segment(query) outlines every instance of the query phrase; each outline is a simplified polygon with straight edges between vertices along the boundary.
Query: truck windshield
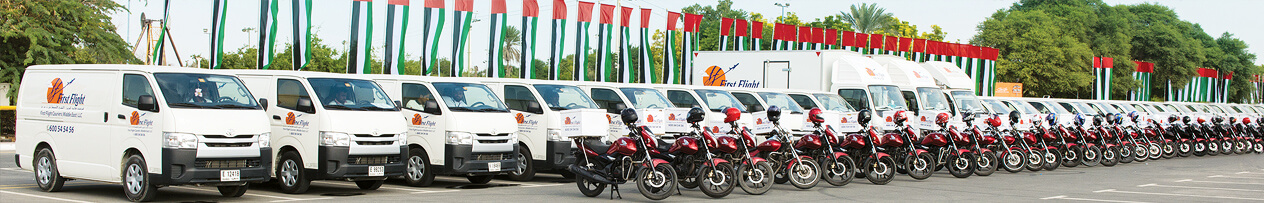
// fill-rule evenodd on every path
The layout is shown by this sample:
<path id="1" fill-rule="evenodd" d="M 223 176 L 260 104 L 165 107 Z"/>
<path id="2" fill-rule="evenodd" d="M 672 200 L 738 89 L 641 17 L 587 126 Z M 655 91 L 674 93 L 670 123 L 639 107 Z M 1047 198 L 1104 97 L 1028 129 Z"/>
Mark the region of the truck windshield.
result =
<path id="1" fill-rule="evenodd" d="M 532 86 L 534 86 L 550 109 L 558 111 L 562 110 L 577 109 L 590 109 L 597 108 L 597 106 L 587 94 L 576 86 L 560 85 L 537 84 Z"/>
<path id="2" fill-rule="evenodd" d="M 335 78 L 312 78 L 308 80 L 316 94 L 319 102 L 323 105 L 325 109 L 334 110 L 388 111 L 397 111 L 392 101 L 376 83 L 366 80 Z"/>
<path id="3" fill-rule="evenodd" d="M 777 106 L 783 109 L 783 111 L 787 111 L 793 113 L 802 113 L 803 109 L 792 99 L 786 94 L 782 93 L 761 92 L 757 94 L 765 101 L 768 106 Z"/>
<path id="4" fill-rule="evenodd" d="M 813 95 L 820 103 L 822 109 L 827 110 L 842 112 L 855 112 L 856 110 L 846 103 L 844 99 L 840 96 L 835 94 L 822 94 L 818 93 Z"/>
<path id="5" fill-rule="evenodd" d="M 673 107 L 663 95 L 657 90 L 646 88 L 619 88 L 620 90 L 636 109 L 659 109 Z"/>
<path id="6" fill-rule="evenodd" d="M 982 113 L 986 112 L 976 96 L 974 96 L 972 92 L 968 91 L 950 91 L 953 97 L 960 112 L 964 112 L 973 114 L 976 113 Z"/>
<path id="7" fill-rule="evenodd" d="M 869 87 L 870 92 L 875 109 L 880 111 L 891 110 L 904 110 L 908 108 L 899 89 L 895 86 L 875 85 Z"/>
<path id="8" fill-rule="evenodd" d="M 223 109 L 260 109 L 254 98 L 237 78 L 233 76 L 183 73 L 155 73 L 154 76 L 168 106 L 174 108 L 200 108 Z"/>
<path id="9" fill-rule="evenodd" d="M 922 110 L 948 111 L 950 107 L 947 100 L 944 96 L 941 89 L 937 88 L 921 87 L 923 88 L 917 88 L 918 94 L 922 97 L 918 99 L 920 99 L 923 107 Z"/>
<path id="10" fill-rule="evenodd" d="M 438 91 L 448 109 L 453 111 L 476 112 L 508 112 L 501 99 L 496 96 L 483 84 L 465 83 L 455 83 L 446 82 L 442 83 L 432 83 Z"/>
<path id="11" fill-rule="evenodd" d="M 744 105 L 743 105 L 735 98 L 730 94 L 728 92 L 716 90 L 694 90 L 702 99 L 705 104 L 709 107 L 711 111 L 716 112 L 722 112 L 726 109 L 731 107 L 736 108 L 742 112 L 747 112 Z"/>

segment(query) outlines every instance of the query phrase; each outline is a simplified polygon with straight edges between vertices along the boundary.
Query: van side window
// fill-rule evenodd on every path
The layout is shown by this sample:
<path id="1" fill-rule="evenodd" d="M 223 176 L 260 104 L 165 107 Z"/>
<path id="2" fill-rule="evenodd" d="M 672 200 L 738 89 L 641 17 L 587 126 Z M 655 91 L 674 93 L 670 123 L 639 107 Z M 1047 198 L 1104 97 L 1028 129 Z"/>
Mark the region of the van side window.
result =
<path id="1" fill-rule="evenodd" d="M 847 103 L 853 107 L 856 107 L 856 111 L 864 110 L 868 110 L 869 108 L 868 94 L 863 90 L 859 89 L 839 89 L 838 93 Z"/>
<path id="2" fill-rule="evenodd" d="M 509 109 L 521 111 L 527 111 L 528 103 L 535 101 L 535 96 L 530 90 L 523 86 L 517 85 L 505 85 L 504 89 L 505 101 Z"/>
<path id="3" fill-rule="evenodd" d="M 1079 109 L 1074 108 L 1071 104 L 1067 103 L 1059 103 L 1059 105 L 1063 106 L 1065 110 L 1066 109 L 1068 110 L 1072 113 L 1077 114 L 1081 113 L 1079 111 Z"/>
<path id="4" fill-rule="evenodd" d="M 668 90 L 667 95 L 668 99 L 678 108 L 684 108 L 701 107 L 698 101 L 689 93 L 685 91 L 675 90 Z"/>
<path id="5" fill-rule="evenodd" d="M 799 105 L 805 109 L 809 110 L 813 108 L 818 108 L 818 106 L 812 101 L 810 97 L 803 95 L 802 95 L 793 94 L 789 96 Z"/>
<path id="6" fill-rule="evenodd" d="M 277 106 L 288 109 L 295 110 L 297 109 L 298 100 L 301 98 L 306 98 L 310 100 L 310 98 L 306 89 L 299 81 L 291 79 L 278 79 L 277 84 Z"/>
<path id="7" fill-rule="evenodd" d="M 404 105 L 404 108 L 416 111 L 423 111 L 425 110 L 424 106 L 427 101 L 437 101 L 428 87 L 420 84 L 403 83 L 401 87 L 401 92 Z"/>
<path id="8" fill-rule="evenodd" d="M 1044 104 L 1037 102 L 1029 102 L 1029 104 L 1030 104 L 1035 108 L 1042 114 L 1048 114 L 1053 112 L 1053 111 L 1046 108 Z"/>
<path id="9" fill-rule="evenodd" d="M 148 80 L 145 76 L 136 74 L 125 74 L 123 81 L 123 97 L 122 104 L 131 107 L 137 107 L 139 97 L 145 95 L 153 95 L 152 89 Z"/>
<path id="10" fill-rule="evenodd" d="M 910 111 L 915 113 L 916 114 L 919 110 L 920 105 L 919 107 L 918 99 L 914 93 L 915 92 L 909 91 L 902 91 L 902 95 L 907 104 Z"/>
<path id="11" fill-rule="evenodd" d="M 750 110 L 752 112 L 757 112 L 764 111 L 764 108 L 754 96 L 748 93 L 731 93 L 738 101 L 744 105 L 746 109 Z M 782 107 L 783 109 L 786 107 Z"/>
<path id="12" fill-rule="evenodd" d="M 628 107 L 619 97 L 615 91 L 608 89 L 595 88 L 590 91 L 592 91 L 592 97 L 593 101 L 597 103 L 600 108 L 606 109 L 608 113 L 620 113 L 621 109 L 618 108 L 619 104 L 626 108 Z"/>

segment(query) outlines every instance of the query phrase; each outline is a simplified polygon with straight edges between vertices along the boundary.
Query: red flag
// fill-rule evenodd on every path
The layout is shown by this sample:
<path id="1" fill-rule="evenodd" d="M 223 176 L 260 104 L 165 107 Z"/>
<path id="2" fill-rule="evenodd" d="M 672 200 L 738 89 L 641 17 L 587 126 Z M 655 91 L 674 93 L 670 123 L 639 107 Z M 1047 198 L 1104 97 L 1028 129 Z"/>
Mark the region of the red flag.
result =
<path id="1" fill-rule="evenodd" d="M 854 33 L 854 36 L 852 46 L 861 47 L 866 47 L 869 36 L 868 34 L 860 33 Z"/>
<path id="2" fill-rule="evenodd" d="M 841 38 L 841 45 L 844 46 L 856 46 L 855 42 L 856 34 L 855 32 L 849 31 L 843 31 Z"/>
<path id="3" fill-rule="evenodd" d="M 927 40 L 925 39 L 914 39 L 912 43 L 912 52 L 925 53 L 926 51 L 926 46 Z"/>
<path id="4" fill-rule="evenodd" d="M 668 15 L 667 25 L 666 29 L 669 31 L 673 31 L 677 29 L 677 28 L 676 24 L 680 17 L 680 13 L 674 12 L 670 12 L 669 10 Z"/>
<path id="5" fill-rule="evenodd" d="M 885 45 L 884 49 L 890 51 L 896 51 L 898 47 L 898 37 L 894 36 L 886 36 L 885 39 Z"/>
<path id="6" fill-rule="evenodd" d="M 763 27 L 763 23 L 759 21 L 752 21 L 751 31 L 751 36 L 754 38 L 758 39 L 762 39 L 763 37 L 762 31 Z"/>
<path id="7" fill-rule="evenodd" d="M 506 13 L 506 11 L 505 0 L 493 0 L 491 4 L 491 10 L 492 14 L 499 14 Z"/>
<path id="8" fill-rule="evenodd" d="M 640 27 L 643 28 L 648 28 L 651 12 L 652 10 L 648 8 L 641 8 L 641 18 Z"/>
<path id="9" fill-rule="evenodd" d="M 580 1 L 578 3 L 578 17 L 577 21 L 580 22 L 591 22 L 592 18 L 592 16 L 591 16 L 594 4 L 590 2 L 586 2 Z"/>
<path id="10" fill-rule="evenodd" d="M 1221 77 L 1221 79 L 1225 79 L 1227 80 L 1232 79 L 1233 73 L 1234 72 L 1230 71 L 1229 72 Z"/>
<path id="11" fill-rule="evenodd" d="M 600 4 L 600 13 L 599 24 L 613 24 L 614 16 L 614 12 L 615 6 L 613 5 L 604 4 Z"/>
<path id="12" fill-rule="evenodd" d="M 563 0 L 555 0 L 553 4 L 553 13 L 552 18 L 555 19 L 566 19 L 567 15 L 567 11 L 565 1 Z"/>
<path id="13" fill-rule="evenodd" d="M 879 48 L 879 49 L 883 48 L 883 41 L 885 37 L 884 35 L 876 34 L 872 34 L 870 35 L 869 46 L 868 48 Z"/>
<path id="14" fill-rule="evenodd" d="M 732 31 L 731 32 L 733 25 L 733 19 L 729 18 L 722 18 L 721 20 L 720 33 L 721 36 L 727 36 L 731 35 Z"/>
<path id="15" fill-rule="evenodd" d="M 1113 58 L 1107 57 L 1102 57 L 1102 64 L 1103 68 L 1113 68 Z"/>
<path id="16" fill-rule="evenodd" d="M 538 6 L 536 0 L 523 0 L 523 16 L 526 17 L 538 17 L 538 13 L 539 11 Z"/>
<path id="17" fill-rule="evenodd" d="M 747 36 L 749 33 L 747 26 L 748 26 L 747 21 L 744 19 L 735 19 L 735 36 L 742 37 Z"/>
<path id="18" fill-rule="evenodd" d="M 406 5 L 404 6 L 410 5 L 410 1 L 408 0 L 388 0 L 388 4 L 395 5 Z"/>
<path id="19" fill-rule="evenodd" d="M 775 23 L 773 40 L 781 40 L 786 41 L 788 38 L 785 36 L 790 34 L 786 31 L 789 29 L 793 29 L 793 26 L 791 25 L 779 23 Z"/>
<path id="20" fill-rule="evenodd" d="M 1217 71 L 1215 69 L 1203 68 L 1198 68 L 1198 70 L 1197 71 L 1201 78 L 1202 77 L 1214 77 L 1217 75 Z"/>
<path id="21" fill-rule="evenodd" d="M 898 45 L 897 51 L 903 52 L 907 52 L 911 50 L 912 43 L 913 39 L 911 38 L 907 38 L 901 37 L 898 42 L 899 46 Z"/>
<path id="22" fill-rule="evenodd" d="M 824 29 L 822 28 L 812 28 L 811 38 L 811 42 L 814 43 L 824 43 Z"/>
<path id="23" fill-rule="evenodd" d="M 456 0 L 455 3 L 455 10 L 458 11 L 465 11 L 469 12 L 473 10 L 473 1 L 475 0 Z"/>
<path id="24" fill-rule="evenodd" d="M 426 0 L 424 6 L 430 8 L 444 8 L 444 0 Z"/>
<path id="25" fill-rule="evenodd" d="M 838 34 L 836 29 L 827 29 L 825 32 L 825 38 L 824 36 L 825 44 L 830 45 L 837 45 L 838 43 Z"/>
<path id="26" fill-rule="evenodd" d="M 621 22 L 621 27 L 630 27 L 630 19 L 633 9 L 629 7 L 621 7 Z"/>
<path id="27" fill-rule="evenodd" d="M 1101 58 L 1099 57 L 1093 57 L 1092 61 L 1093 63 L 1093 68 L 1100 68 L 1102 67 Z"/>
<path id="28" fill-rule="evenodd" d="M 812 27 L 802 26 L 804 27 L 799 27 L 798 32 L 798 38 L 795 40 L 792 41 L 803 42 L 812 42 L 811 39 L 812 35 L 811 31 Z"/>
<path id="29" fill-rule="evenodd" d="M 989 52 L 988 56 L 989 60 L 991 60 L 995 61 L 999 59 L 999 49 L 988 47 Z"/>
<path id="30" fill-rule="evenodd" d="M 699 26 L 703 17 L 702 15 L 696 14 L 685 13 L 685 32 L 695 32 L 700 31 Z"/>

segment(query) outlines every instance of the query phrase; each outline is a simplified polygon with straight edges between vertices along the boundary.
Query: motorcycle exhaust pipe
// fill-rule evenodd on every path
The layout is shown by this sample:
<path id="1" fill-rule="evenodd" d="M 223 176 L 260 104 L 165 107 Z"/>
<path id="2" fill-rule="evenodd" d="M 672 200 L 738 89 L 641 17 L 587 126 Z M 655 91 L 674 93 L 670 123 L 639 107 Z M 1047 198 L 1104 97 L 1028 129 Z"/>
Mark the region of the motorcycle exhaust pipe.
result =
<path id="1" fill-rule="evenodd" d="M 570 165 L 568 168 L 569 171 L 576 175 L 584 178 L 587 180 L 600 183 L 607 184 L 613 184 L 613 182 L 606 178 L 602 176 L 596 174 L 589 170 L 576 165 Z"/>

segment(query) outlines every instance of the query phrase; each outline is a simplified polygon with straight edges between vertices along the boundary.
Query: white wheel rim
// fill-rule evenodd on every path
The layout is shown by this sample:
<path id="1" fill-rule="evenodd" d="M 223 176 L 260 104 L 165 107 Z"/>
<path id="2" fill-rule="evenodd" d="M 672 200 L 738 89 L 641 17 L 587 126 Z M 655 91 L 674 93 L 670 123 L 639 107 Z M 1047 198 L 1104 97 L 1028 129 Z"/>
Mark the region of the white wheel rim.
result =
<path id="1" fill-rule="evenodd" d="M 425 170 L 426 170 L 424 161 L 421 157 L 417 156 L 410 156 L 409 160 L 408 171 L 408 175 L 410 179 L 416 180 L 420 180 L 424 174 Z"/>
<path id="2" fill-rule="evenodd" d="M 46 157 L 40 157 L 38 164 L 36 173 L 39 180 L 38 180 L 40 184 L 50 184 L 52 177 L 51 161 Z"/>
<path id="3" fill-rule="evenodd" d="M 1006 158 L 1007 161 L 1009 165 L 1014 166 L 1020 165 L 1022 162 L 1023 161 L 1022 158 L 1018 156 L 1011 152 Z"/>
<path id="4" fill-rule="evenodd" d="M 281 177 L 283 184 L 288 186 L 292 186 L 296 185 L 298 176 L 297 165 L 293 160 L 284 160 L 282 168 L 282 177 Z"/>
<path id="5" fill-rule="evenodd" d="M 794 172 L 796 177 L 801 180 L 805 180 L 815 176 L 815 171 L 817 171 L 810 166 L 806 164 L 801 163 L 795 168 Z M 806 162 L 808 161 L 804 161 L 802 162 Z"/>
<path id="6" fill-rule="evenodd" d="M 664 174 L 662 172 L 655 170 L 651 170 L 652 173 L 649 173 L 647 178 L 646 179 L 646 185 L 654 188 L 658 188 L 664 186 L 666 182 L 666 178 Z"/>
<path id="7" fill-rule="evenodd" d="M 754 183 L 758 183 L 763 182 L 763 181 L 765 177 L 765 172 L 757 167 L 752 166 L 751 169 L 746 172 L 747 173 L 746 178 L 748 182 Z"/>
<path id="8" fill-rule="evenodd" d="M 1050 152 L 1046 152 L 1045 155 L 1045 161 L 1049 163 L 1054 163 L 1057 161 L 1057 157 L 1054 153 Z"/>
<path id="9" fill-rule="evenodd" d="M 708 181 L 711 185 L 716 186 L 718 186 L 726 183 L 727 181 L 727 176 L 723 171 L 717 170 L 712 170 L 708 175 Z"/>
<path id="10" fill-rule="evenodd" d="M 138 164 L 132 164 L 128 166 L 125 177 L 126 186 L 129 192 L 133 194 L 139 194 L 141 191 L 145 183 L 143 182 L 142 170 Z"/>

